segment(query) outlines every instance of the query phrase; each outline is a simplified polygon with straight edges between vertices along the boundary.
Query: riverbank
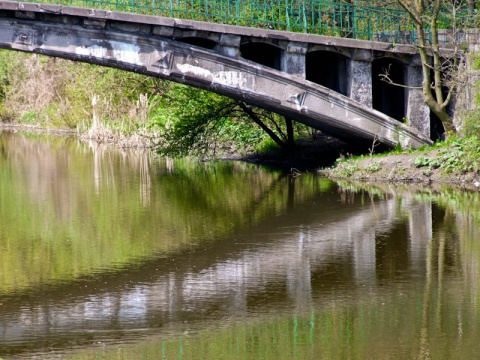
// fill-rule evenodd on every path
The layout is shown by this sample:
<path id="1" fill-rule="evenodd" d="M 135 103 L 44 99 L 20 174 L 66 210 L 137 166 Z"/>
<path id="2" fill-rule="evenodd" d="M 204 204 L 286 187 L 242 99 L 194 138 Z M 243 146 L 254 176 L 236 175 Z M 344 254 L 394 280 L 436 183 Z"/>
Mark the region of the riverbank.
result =
<path id="1" fill-rule="evenodd" d="M 6 130 L 15 132 L 19 131 L 40 133 L 58 135 L 78 135 L 78 132 L 76 130 L 61 128 L 50 128 L 38 125 L 24 124 L 13 122 L 0 122 L 0 130 Z"/>
<path id="2" fill-rule="evenodd" d="M 336 180 L 345 180 L 372 184 L 376 183 L 443 184 L 476 191 L 480 191 L 480 144 L 470 139 L 465 140 L 460 139 L 450 144 L 441 143 L 436 146 L 417 151 L 394 153 L 395 152 L 371 155 L 362 155 L 354 157 L 350 154 L 358 154 L 362 151 L 328 135 L 319 134 L 316 138 L 299 140 L 294 150 L 276 149 L 261 153 L 253 153 L 243 156 L 234 153 L 221 156 L 215 160 L 232 161 L 243 161 L 271 167 L 294 173 L 307 172 L 316 172 L 321 175 Z M 92 131 L 87 131 L 81 134 L 74 130 L 54 128 L 14 123 L 1 123 L 0 128 L 12 131 L 23 131 L 49 134 L 54 135 L 68 135 L 77 136 L 82 140 L 88 140 L 120 147 L 154 148 L 155 142 L 154 136 L 146 131 L 125 136 L 107 129 Z"/>
<path id="3" fill-rule="evenodd" d="M 15 131 L 32 132 L 53 135 L 65 135 L 78 136 L 79 139 L 87 141 L 90 140 L 102 144 L 111 144 L 111 145 L 123 148 L 137 148 L 154 149 L 156 138 L 156 134 L 145 129 L 141 129 L 130 134 L 123 134 L 102 126 L 96 129 L 91 129 L 81 132 L 77 130 L 61 128 L 51 128 L 39 125 L 24 124 L 12 122 L 10 123 L 0 123 L 0 130 L 3 129 L 17 132 Z"/>
<path id="4" fill-rule="evenodd" d="M 361 181 L 367 183 L 412 183 L 428 185 L 433 184 L 445 184 L 471 190 L 480 191 L 479 153 L 478 140 L 467 139 L 457 139 L 449 143 L 439 143 L 438 145 L 417 151 L 396 153 L 389 153 L 370 156 L 370 155 L 355 158 L 339 159 L 334 166 L 319 170 L 319 174 L 337 180 Z"/>

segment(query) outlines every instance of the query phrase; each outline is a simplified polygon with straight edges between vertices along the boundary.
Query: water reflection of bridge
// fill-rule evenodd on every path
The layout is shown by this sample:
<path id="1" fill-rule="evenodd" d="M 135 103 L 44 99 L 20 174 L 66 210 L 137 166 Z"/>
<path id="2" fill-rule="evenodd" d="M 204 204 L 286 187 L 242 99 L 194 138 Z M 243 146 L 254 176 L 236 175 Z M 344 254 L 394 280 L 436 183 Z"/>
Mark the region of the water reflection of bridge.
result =
<path id="1" fill-rule="evenodd" d="M 2 351 L 10 354 L 18 352 L 28 343 L 30 347 L 39 349 L 46 346 L 85 343 L 92 338 L 110 340 L 114 337 L 153 333 L 175 331 L 180 327 L 188 329 L 205 320 L 244 318 L 259 312 L 265 313 L 309 308 L 313 306 L 324 306 L 338 299 L 338 292 L 353 294 L 366 288 L 373 294 L 384 285 L 385 267 L 391 266 L 406 273 L 418 272 L 420 275 L 425 267 L 426 247 L 432 236 L 431 208 L 429 203 L 416 204 L 408 200 L 395 198 L 373 202 L 361 207 L 358 197 L 353 206 L 315 214 L 300 226 L 298 219 L 278 218 L 276 232 L 270 232 L 271 224 L 257 227 L 255 231 L 234 236 L 237 245 L 223 248 L 217 244 L 212 245 L 216 251 L 206 249 L 150 261 L 138 268 L 132 268 L 116 274 L 101 274 L 94 280 L 77 281 L 46 292 L 41 290 L 3 299 L 1 309 L 0 338 L 4 345 Z M 383 263 L 387 251 L 395 251 L 403 265 Z M 383 244 L 381 240 L 382 234 L 399 232 L 398 243 Z M 409 210 L 408 227 L 398 220 L 406 206 Z M 322 305 L 314 300 L 321 297 Z"/>

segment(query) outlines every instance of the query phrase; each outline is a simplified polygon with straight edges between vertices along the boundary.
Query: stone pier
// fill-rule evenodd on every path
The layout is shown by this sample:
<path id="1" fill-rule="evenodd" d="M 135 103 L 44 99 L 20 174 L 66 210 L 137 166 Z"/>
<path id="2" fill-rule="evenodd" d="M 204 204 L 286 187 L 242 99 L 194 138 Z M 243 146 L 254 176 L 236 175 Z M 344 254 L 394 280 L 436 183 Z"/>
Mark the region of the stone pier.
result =
<path id="1" fill-rule="evenodd" d="M 422 87 L 423 79 L 423 75 L 420 57 L 418 56 L 413 56 L 411 62 L 406 68 L 406 89 L 407 93 L 406 100 L 407 101 L 406 108 L 406 123 L 428 137 L 430 136 L 430 110 L 424 101 Z"/>

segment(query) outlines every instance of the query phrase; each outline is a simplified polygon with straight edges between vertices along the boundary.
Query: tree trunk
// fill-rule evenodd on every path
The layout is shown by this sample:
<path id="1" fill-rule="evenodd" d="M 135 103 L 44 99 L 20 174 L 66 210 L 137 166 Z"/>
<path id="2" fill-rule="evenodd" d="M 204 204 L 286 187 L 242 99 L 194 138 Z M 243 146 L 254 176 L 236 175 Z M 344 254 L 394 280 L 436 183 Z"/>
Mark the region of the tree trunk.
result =
<path id="1" fill-rule="evenodd" d="M 294 132 L 293 125 L 293 121 L 289 118 L 285 118 L 285 120 L 287 131 L 287 143 L 288 147 L 292 148 L 295 147 Z"/>
<path id="2" fill-rule="evenodd" d="M 442 91 L 442 61 L 439 48 L 438 31 L 436 24 L 440 7 L 440 0 L 436 0 L 435 9 L 430 19 L 430 26 L 432 33 L 432 45 L 428 46 L 425 39 L 426 35 L 424 30 L 425 22 L 423 19 L 425 9 L 418 5 L 415 12 L 410 12 L 415 21 L 415 27 L 418 34 L 418 48 L 422 63 L 423 81 L 423 93 L 424 101 L 433 113 L 438 116 L 445 130 L 445 136 L 447 137 L 451 134 L 456 132 L 452 119 L 448 113 L 446 108 L 452 96 L 453 88 L 449 88 L 449 92 L 445 100 Z M 432 51 L 432 64 L 428 53 L 428 49 Z M 433 67 L 433 80 L 431 74 Z"/>
<path id="3" fill-rule="evenodd" d="M 268 126 L 264 124 L 261 120 L 247 105 L 242 102 L 239 102 L 239 105 L 244 112 L 258 125 L 262 128 L 278 146 L 284 149 L 288 148 L 287 144 L 280 139 Z"/>

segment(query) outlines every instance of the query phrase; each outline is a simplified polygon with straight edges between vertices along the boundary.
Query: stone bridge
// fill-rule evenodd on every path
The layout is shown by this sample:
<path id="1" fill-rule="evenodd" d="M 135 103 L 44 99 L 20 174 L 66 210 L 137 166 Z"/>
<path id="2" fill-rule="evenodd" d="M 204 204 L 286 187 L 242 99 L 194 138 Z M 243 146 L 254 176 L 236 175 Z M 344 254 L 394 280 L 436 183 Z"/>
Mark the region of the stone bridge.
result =
<path id="1" fill-rule="evenodd" d="M 423 102 L 421 89 L 396 87 L 380 81 L 378 75 L 388 69 L 394 82 L 417 87 L 422 83 L 421 63 L 413 46 L 366 41 L 208 23 L 195 21 L 54 5 L 13 2 L 0 0 L 0 48 L 36 53 L 122 69 L 154 76 L 208 90 L 270 110 L 339 138 L 369 144 L 375 139 L 388 146 L 417 147 L 431 142 L 430 112 Z"/>

